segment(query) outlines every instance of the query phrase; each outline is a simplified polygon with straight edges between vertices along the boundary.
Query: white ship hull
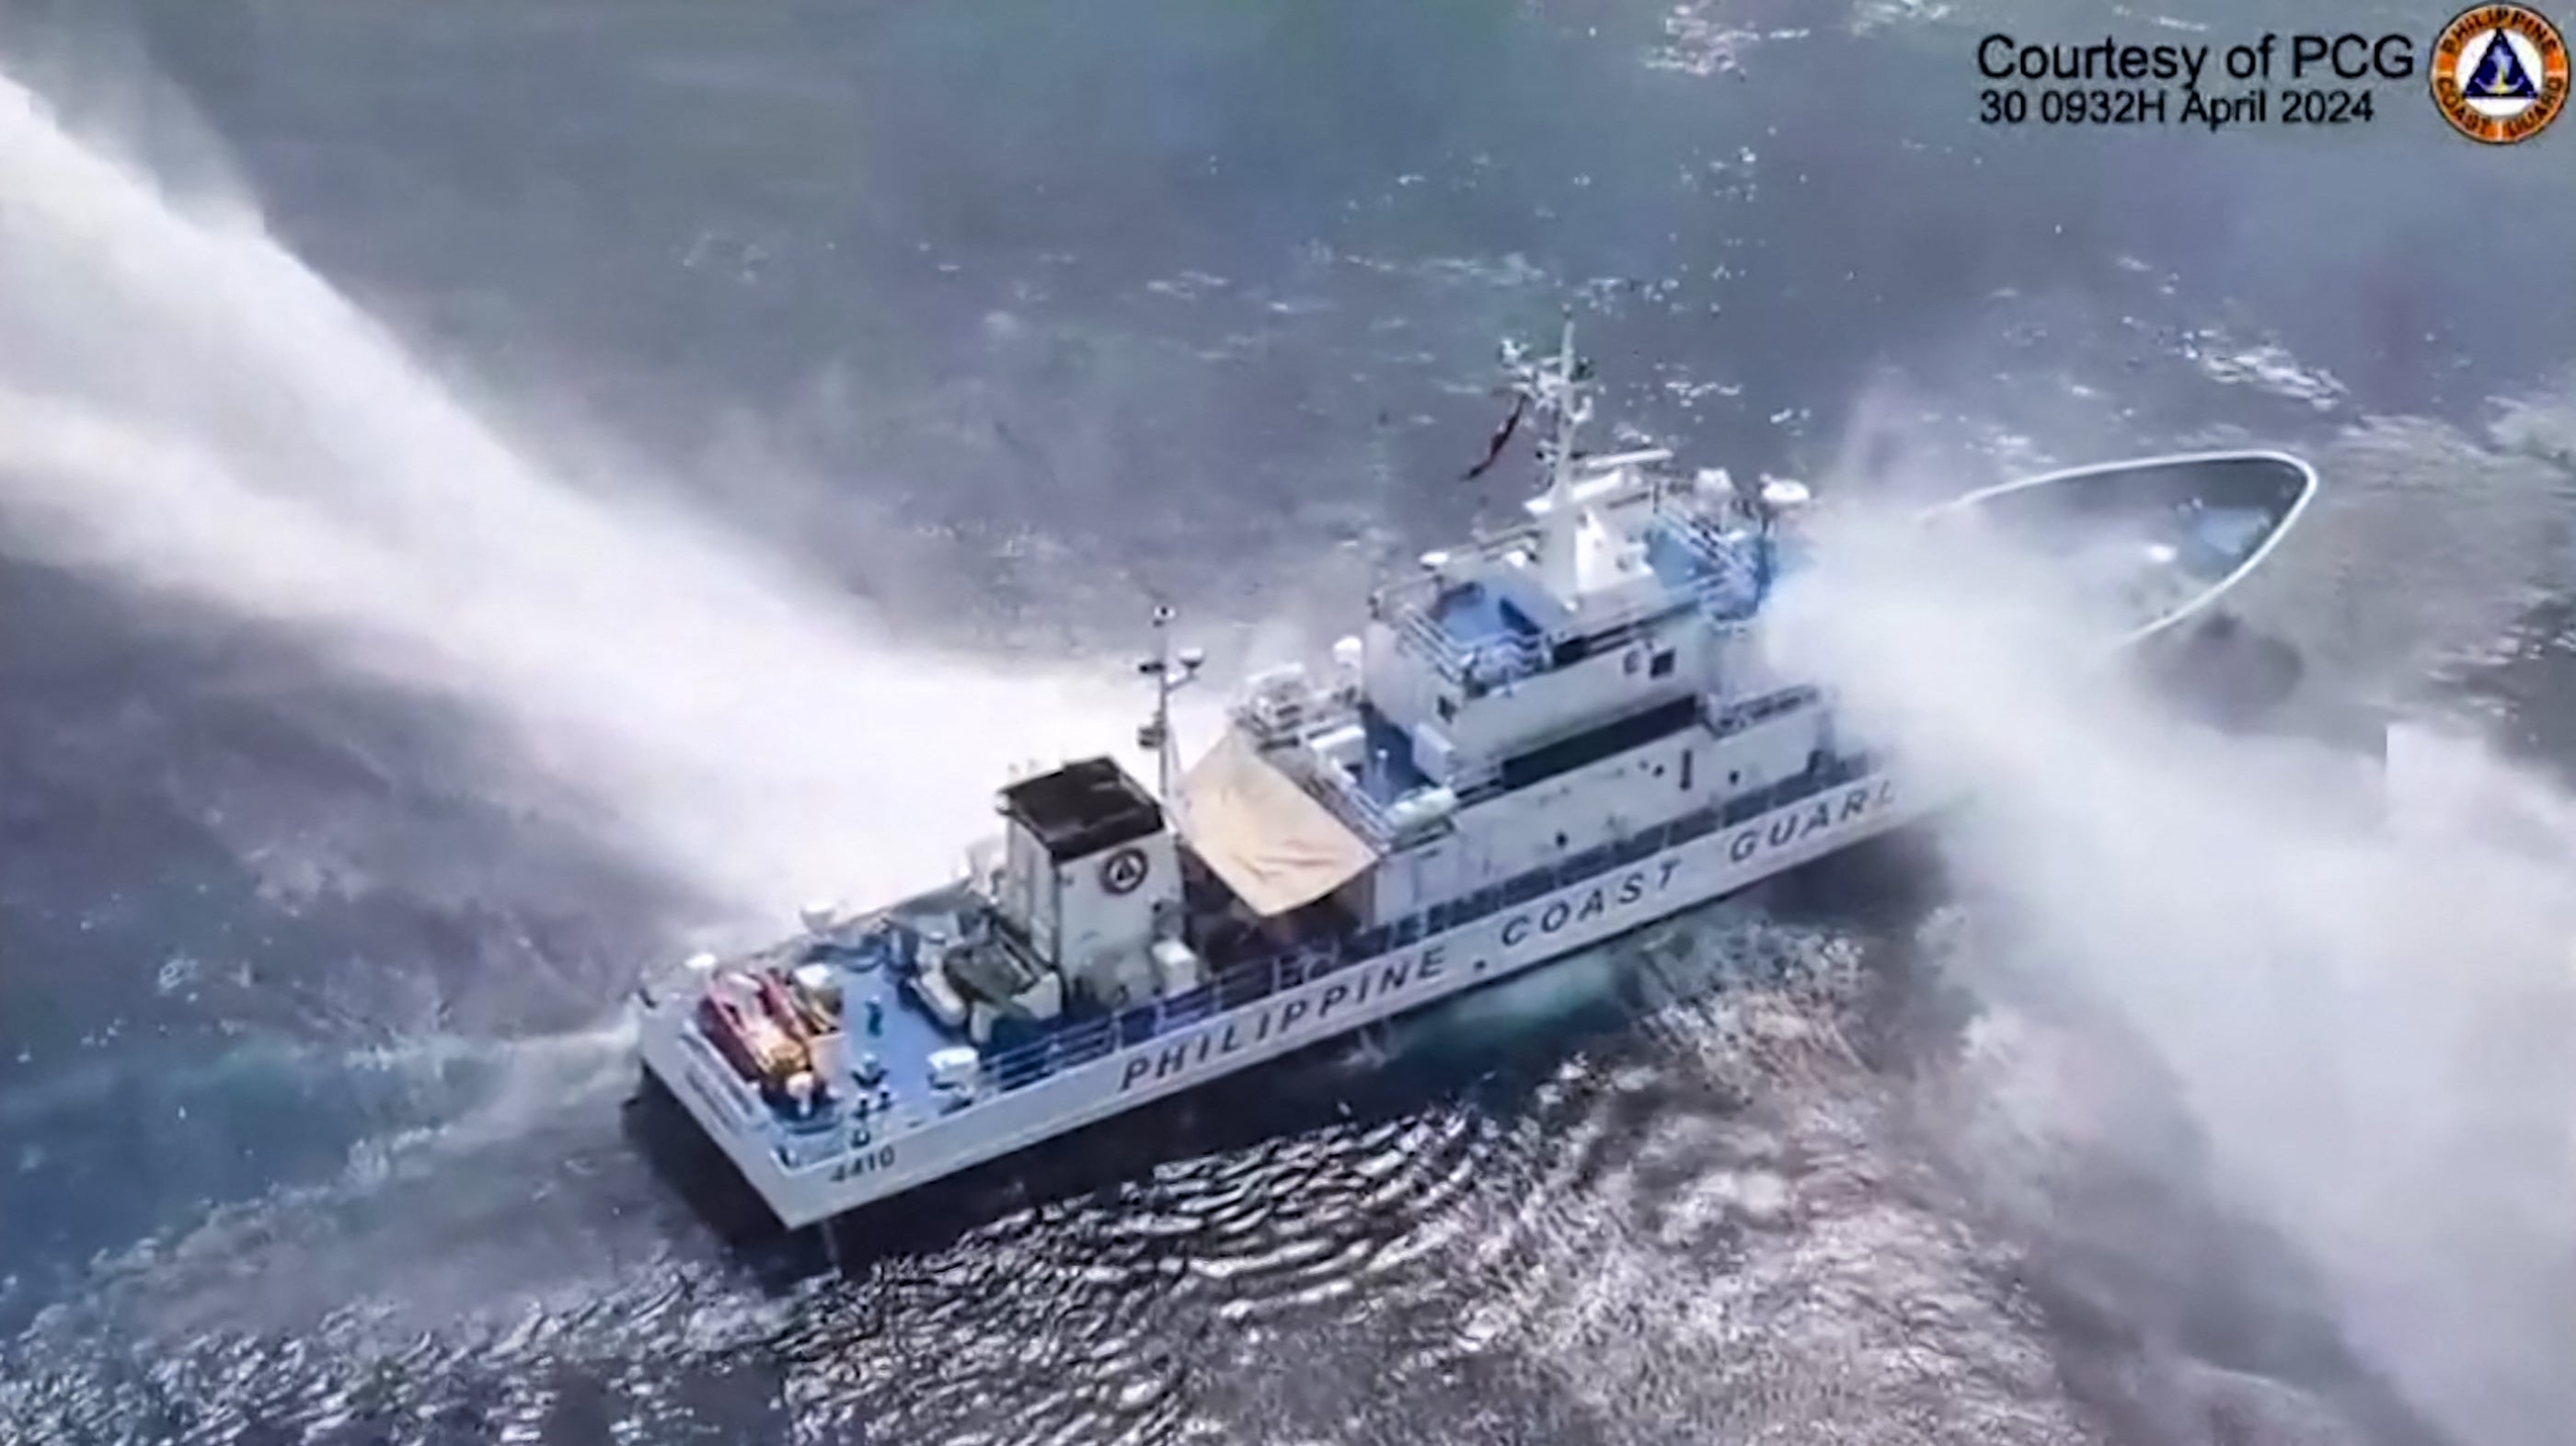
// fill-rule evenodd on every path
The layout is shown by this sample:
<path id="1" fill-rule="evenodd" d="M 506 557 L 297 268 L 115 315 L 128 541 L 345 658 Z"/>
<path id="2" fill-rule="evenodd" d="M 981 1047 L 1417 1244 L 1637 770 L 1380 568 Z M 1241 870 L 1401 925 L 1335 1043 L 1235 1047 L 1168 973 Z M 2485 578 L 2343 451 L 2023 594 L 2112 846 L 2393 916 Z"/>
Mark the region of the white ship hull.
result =
<path id="1" fill-rule="evenodd" d="M 723 1065 L 690 1034 L 683 1014 L 647 1014 L 641 1044 L 643 1061 L 721 1149 L 783 1224 L 793 1229 L 825 1220 L 1372 1023 L 1407 1013 L 1717 899 L 1911 821 L 1928 810 L 1883 775 L 1873 775 L 1707 834 L 1296 986 L 915 1124 L 887 1130 L 796 1170 L 785 1167 L 773 1151 L 774 1140 L 723 1085 Z"/>
<path id="2" fill-rule="evenodd" d="M 1546 491 L 1526 504 L 1529 521 L 1432 554 L 1372 592 L 1362 632 L 1338 641 L 1322 677 L 1297 664 L 1246 677 L 1222 737 L 1181 778 L 1168 702 L 1204 659 L 1169 647 L 1169 609 L 1156 611 L 1157 652 L 1138 666 L 1157 702 L 1138 742 L 1155 753 L 1159 787 L 1149 793 L 1106 754 L 1072 760 L 999 789 L 1003 836 L 952 886 L 849 919 L 829 904 L 806 909 L 802 934 L 730 962 L 697 955 L 671 992 L 640 989 L 642 1061 L 783 1224 L 808 1226 L 1597 944 L 1905 824 L 1934 805 L 1895 786 L 1863 739 L 1842 737 L 1829 694 L 1761 620 L 1775 581 L 1809 564 L 1805 487 L 1773 478 L 1748 495 L 1719 469 L 1672 476 L 1662 450 L 1587 457 L 1575 444 L 1591 405 L 1569 328 L 1555 358 L 1504 351 L 1516 411 L 1540 418 Z M 1980 518 L 2067 557 L 2108 617 L 2107 646 L 2138 647 L 2189 619 L 2261 562 L 2316 489 L 2305 463 L 2269 454 L 2210 454 L 2080 470 L 1974 496 L 1938 515 Z M 1279 953 L 1284 940 L 1336 940 Z"/>

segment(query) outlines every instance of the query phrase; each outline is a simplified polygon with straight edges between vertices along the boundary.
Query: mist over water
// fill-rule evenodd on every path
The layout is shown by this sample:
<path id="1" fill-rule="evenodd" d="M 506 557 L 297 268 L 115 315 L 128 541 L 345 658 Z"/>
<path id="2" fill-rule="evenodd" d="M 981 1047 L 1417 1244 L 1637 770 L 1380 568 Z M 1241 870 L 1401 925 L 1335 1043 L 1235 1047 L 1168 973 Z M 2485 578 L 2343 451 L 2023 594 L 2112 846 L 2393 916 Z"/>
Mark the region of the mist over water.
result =
<path id="1" fill-rule="evenodd" d="M 2327 1265 L 2351 1332 L 2468 1439 L 2530 1440 L 2550 1398 L 2547 1222 L 2488 1226 L 2554 1146 L 2478 1136 L 2522 1090 L 2534 1134 L 2557 1129 L 2545 1066 L 2461 1044 L 2475 1001 L 2410 996 L 2495 972 L 2398 907 L 2475 882 L 2411 876 L 2336 928 L 2364 843 L 2361 780 L 2315 751 L 2176 740 L 1990 594 L 2017 652 L 1909 654 L 1879 726 L 1984 803 L 1953 825 L 1969 928 L 1938 956 L 1986 1005 L 1955 1075 L 1906 947 L 1842 907 L 1879 891 L 1839 867 L 1443 1016 L 1389 1059 L 1251 1081 L 1194 1109 L 1257 1118 L 1085 1199 L 1008 1208 L 958 1245 L 767 1301 L 719 1261 L 612 1127 L 628 1041 L 565 1021 L 613 998 L 636 954 L 524 928 L 519 896 L 630 925 L 598 892 L 526 876 L 410 811 L 445 787 L 586 835 L 689 892 L 768 916 L 803 892 L 867 893 L 942 866 L 1005 759 L 1123 737 L 1137 700 L 917 652 L 779 550 L 839 562 L 873 596 L 1121 617 L 1127 577 L 1295 571 L 1339 608 L 1367 566 L 1452 537 L 1474 504 L 1453 479 L 1493 423 L 1479 358 L 1580 295 L 1621 416 L 1744 474 L 1809 464 L 1852 378 L 1879 352 L 1920 383 L 1889 423 L 1990 474 L 2173 446 L 2264 441 L 2313 454 L 2330 492 L 2277 572 L 2303 621 L 2412 676 L 2425 654 L 2488 643 L 2558 574 L 2565 398 L 2491 427 L 2465 414 L 2564 358 L 2549 291 L 2493 284 L 2564 206 L 2472 166 L 2467 200 L 2383 184 L 2416 144 L 2392 122 L 2360 148 L 2000 146 L 1965 123 L 1947 82 L 1983 21 L 1737 33 L 1748 63 L 1706 85 L 1635 60 L 1678 30 L 1671 7 L 1139 7 L 1114 26 L 925 8 L 262 5 L 154 2 L 222 140 L 154 137 L 136 165 L 28 104 L 0 115 L 0 547 L 46 561 L 8 575 L 131 605 L 76 614 L 63 653 L 147 634 L 152 656 L 32 673 L 28 761 L 59 791 L 0 972 L 35 1078 L 0 1110 L 0 1332 L 30 1303 L 44 1320 L 0 1345 L 0 1438 L 131 1440 L 1674 1440 L 2313 1442 L 2384 1438 L 2245 1419 L 2299 1376 L 2173 1328 L 2184 1309 L 2242 1336 L 2308 1313 L 2303 1290 L 2215 1289 L 2193 1234 L 1990 1162 L 1968 1189 L 1925 1177 L 1924 1116 L 2044 1113 L 2069 1178 L 2112 1156 L 2196 1200 L 2199 1157 L 2080 1098 L 2107 1072 L 2162 1106 L 2173 1087 L 2108 1066 L 2154 1054 L 2203 1118 L 2234 1196 Z M 130 777 L 185 847 L 207 799 L 234 813 L 217 849 L 337 832 L 381 881 L 335 930 L 294 937 L 318 890 L 278 889 L 197 909 L 143 827 L 92 822 L 79 790 Z M 693 404 L 751 412 L 739 471 L 579 464 L 554 415 L 524 426 L 436 371 L 451 345 L 509 392 L 625 399 L 617 434 L 691 442 Z M 1996 1197 L 2160 1279 L 2074 1310 Z M 2554 848 L 2553 796 L 2466 747 L 2428 761 L 2459 835 L 2473 784 L 2530 812 L 2515 847 Z M 209 713 L 271 715 L 288 739 L 208 788 Z M 1581 1039 L 1565 1012 L 1651 962 L 1646 1021 Z M 2335 858 L 2276 928 L 2264 851 L 2286 838 Z M 1990 1069 L 1982 1040 L 2013 1041 L 2031 995 L 2077 1026 Z M 1859 668 L 1927 627 L 1905 617 L 1818 648 Z M 2494 266 L 2453 267 L 2461 211 L 2523 221 L 2478 235 Z M 2159 1428 L 2104 1434 L 2095 1396 L 2152 1404 Z M 194 709 L 196 646 L 213 637 L 227 710 Z M 790 498 L 761 446 L 801 416 L 776 465 L 839 475 Z M 1539 1082 L 1483 1084 L 1514 1027 Z M 237 145 L 260 206 L 198 169 Z M 384 688 L 317 687 L 300 643 Z M 870 532 L 897 509 L 953 545 Z M 28 1027 L 21 982 L 76 1028 Z M 1950 697 L 1977 678 L 2028 685 L 2016 699 Z M 2422 958 L 2363 929 L 2395 910 Z M 1939 589 L 1896 568 L 1888 607 Z M 102 740 L 49 769 L 56 732 Z M 2013 205 L 1982 182 L 2013 156 Z"/>
<path id="2" fill-rule="evenodd" d="M 2151 1060 L 2200 1128 L 2221 1194 L 2282 1231 L 2323 1275 L 2349 1336 L 2434 1419 L 2471 1441 L 2514 1444 L 2562 1439 L 2576 1396 L 2563 1367 L 2576 1347 L 2576 1230 L 2564 1206 L 2576 1181 L 2576 968 L 2576 800 L 2478 744 L 2443 740 L 2395 750 L 2385 809 L 2376 764 L 2313 743 L 2225 737 L 2175 720 L 2105 667 L 2098 641 L 2109 629 L 2049 562 L 1963 532 L 1934 549 L 1910 521 L 1861 510 L 1822 522 L 1819 566 L 1788 592 L 1786 638 L 1841 689 L 1852 721 L 1930 785 L 1970 798 L 1941 834 L 1976 941 L 1949 960 L 1982 992 L 2051 996 Z"/>
<path id="3" fill-rule="evenodd" d="M 1070 672 L 994 667 L 900 648 L 854 600 L 681 508 L 645 477 L 577 483 L 479 419 L 380 326 L 295 260 L 239 202 L 187 202 L 63 127 L 40 96 L 0 76 L 0 333 L 0 545 L 170 603 L 294 631 L 363 676 L 458 705 L 491 732 L 478 749 L 509 802 L 576 825 L 728 914 L 769 913 L 804 895 L 861 893 L 933 881 L 980 830 L 976 802 L 1010 764 L 1121 736 L 1137 704 Z"/>

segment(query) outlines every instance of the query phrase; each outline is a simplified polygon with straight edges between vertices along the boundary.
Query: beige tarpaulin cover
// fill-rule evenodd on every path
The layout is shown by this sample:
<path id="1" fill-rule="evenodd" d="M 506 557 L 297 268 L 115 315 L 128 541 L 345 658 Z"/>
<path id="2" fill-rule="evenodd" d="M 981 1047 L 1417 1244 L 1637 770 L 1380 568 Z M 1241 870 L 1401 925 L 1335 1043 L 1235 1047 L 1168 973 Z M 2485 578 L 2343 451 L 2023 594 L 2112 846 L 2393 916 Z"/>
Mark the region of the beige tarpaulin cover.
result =
<path id="1" fill-rule="evenodd" d="M 1318 899 L 1368 869 L 1377 859 L 1375 851 L 1286 775 L 1268 762 L 1240 732 L 1229 728 L 1221 741 L 1189 771 L 1182 785 L 1182 832 L 1198 855 L 1257 914 L 1269 918 Z"/>

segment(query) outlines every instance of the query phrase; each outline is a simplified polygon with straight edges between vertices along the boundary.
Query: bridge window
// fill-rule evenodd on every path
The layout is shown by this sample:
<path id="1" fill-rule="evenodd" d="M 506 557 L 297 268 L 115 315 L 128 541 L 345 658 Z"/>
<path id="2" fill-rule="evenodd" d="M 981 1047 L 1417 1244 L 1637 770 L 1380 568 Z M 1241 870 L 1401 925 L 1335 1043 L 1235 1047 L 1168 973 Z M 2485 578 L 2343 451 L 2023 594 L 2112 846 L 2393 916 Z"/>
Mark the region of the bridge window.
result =
<path id="1" fill-rule="evenodd" d="M 1672 736 L 1699 722 L 1699 701 L 1694 697 L 1683 697 L 1504 760 L 1500 768 L 1500 783 L 1505 790 L 1524 788 Z"/>
<path id="2" fill-rule="evenodd" d="M 1672 674 L 1675 662 L 1675 653 L 1670 650 L 1663 650 L 1655 653 L 1652 658 L 1649 671 L 1652 677 L 1660 678 Z"/>
<path id="3" fill-rule="evenodd" d="M 1694 751 L 1686 748 L 1680 756 L 1679 788 L 1687 792 L 1692 786 Z"/>

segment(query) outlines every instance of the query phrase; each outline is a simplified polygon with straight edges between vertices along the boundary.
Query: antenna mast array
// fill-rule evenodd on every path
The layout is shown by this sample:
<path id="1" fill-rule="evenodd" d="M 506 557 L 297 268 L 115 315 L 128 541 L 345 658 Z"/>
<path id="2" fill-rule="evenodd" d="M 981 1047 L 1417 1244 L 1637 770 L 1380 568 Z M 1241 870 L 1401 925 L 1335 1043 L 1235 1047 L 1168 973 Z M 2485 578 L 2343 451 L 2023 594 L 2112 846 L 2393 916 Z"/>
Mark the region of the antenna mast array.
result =
<path id="1" fill-rule="evenodd" d="M 1155 681 L 1154 713 L 1137 731 L 1138 746 L 1156 755 L 1158 796 L 1165 809 L 1178 814 L 1173 778 L 1178 769 L 1177 746 L 1170 718 L 1170 696 L 1196 678 L 1206 659 L 1203 650 L 1195 647 L 1171 648 L 1169 628 L 1176 614 L 1170 605 L 1157 603 L 1151 616 L 1157 644 L 1153 655 L 1138 662 L 1138 673 Z"/>
<path id="2" fill-rule="evenodd" d="M 1564 322 L 1557 354 L 1534 359 L 1523 344 L 1505 341 L 1500 354 L 1513 393 L 1539 414 L 1548 427 L 1536 446 L 1548 480 L 1544 515 L 1541 526 L 1541 572 L 1552 588 L 1569 597 L 1575 589 L 1580 518 L 1574 492 L 1577 434 L 1592 415 L 1592 364 L 1574 353 L 1574 321 L 1569 313 Z"/>

